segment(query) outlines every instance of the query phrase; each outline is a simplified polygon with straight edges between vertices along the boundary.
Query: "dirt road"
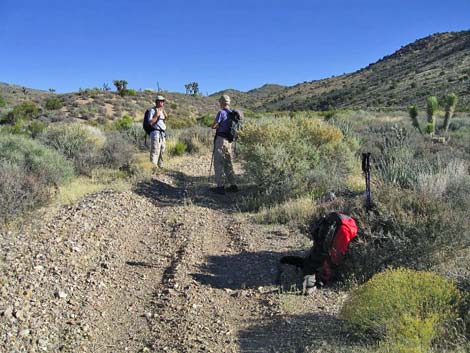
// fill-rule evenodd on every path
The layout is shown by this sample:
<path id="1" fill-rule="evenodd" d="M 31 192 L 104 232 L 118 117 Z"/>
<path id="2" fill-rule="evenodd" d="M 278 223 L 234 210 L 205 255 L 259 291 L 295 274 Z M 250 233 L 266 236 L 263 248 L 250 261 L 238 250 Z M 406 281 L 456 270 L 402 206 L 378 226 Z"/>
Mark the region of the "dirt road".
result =
<path id="1" fill-rule="evenodd" d="M 334 289 L 324 289 L 304 298 L 293 291 L 281 291 L 275 282 L 280 256 L 309 246 L 305 237 L 282 226 L 259 225 L 252 222 L 250 214 L 237 211 L 237 202 L 244 194 L 212 195 L 208 189 L 207 172 L 210 160 L 205 155 L 183 159 L 171 170 L 137 185 L 133 191 L 119 193 L 107 191 L 88 196 L 76 205 L 44 211 L 40 220 L 33 221 L 18 231 L 3 232 L 1 240 L 0 351 L 5 352 L 325 352 L 353 349 L 336 314 L 346 294 Z M 295 283 L 297 275 L 291 270 L 286 277 Z"/>

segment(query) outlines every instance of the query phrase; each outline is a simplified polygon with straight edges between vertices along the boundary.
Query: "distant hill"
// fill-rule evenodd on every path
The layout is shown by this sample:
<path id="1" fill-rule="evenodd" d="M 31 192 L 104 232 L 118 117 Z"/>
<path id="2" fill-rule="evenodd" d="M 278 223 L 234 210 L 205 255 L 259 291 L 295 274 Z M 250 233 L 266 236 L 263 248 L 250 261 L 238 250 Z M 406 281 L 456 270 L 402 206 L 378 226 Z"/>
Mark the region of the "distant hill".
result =
<path id="1" fill-rule="evenodd" d="M 113 120 L 126 115 L 139 119 L 143 117 L 145 110 L 153 105 L 157 92 L 148 90 L 135 92 L 134 96 L 129 95 L 122 97 L 115 92 L 101 90 L 96 88 L 80 90 L 79 92 L 60 94 L 47 91 L 36 90 L 15 85 L 0 83 L 0 94 L 6 102 L 6 107 L 0 109 L 0 113 L 28 100 L 35 103 L 42 108 L 42 116 L 50 121 L 74 120 L 81 121 L 87 121 L 101 119 Z M 217 99 L 209 97 L 186 95 L 181 93 L 161 92 L 167 99 L 166 109 L 170 115 L 180 118 L 195 118 L 210 113 L 214 115 L 218 108 Z M 57 110 L 46 110 L 46 101 L 52 98 L 56 98 L 62 103 L 63 107 Z"/>
<path id="2" fill-rule="evenodd" d="M 261 105 L 266 110 L 321 110 L 337 108 L 359 108 L 382 107 L 403 108 L 415 103 L 422 105 L 427 95 L 435 95 L 441 98 L 445 93 L 454 92 L 460 96 L 459 107 L 470 109 L 470 31 L 461 31 L 435 34 L 416 41 L 356 72 L 326 79 L 302 83 L 285 89 L 263 101 Z"/>

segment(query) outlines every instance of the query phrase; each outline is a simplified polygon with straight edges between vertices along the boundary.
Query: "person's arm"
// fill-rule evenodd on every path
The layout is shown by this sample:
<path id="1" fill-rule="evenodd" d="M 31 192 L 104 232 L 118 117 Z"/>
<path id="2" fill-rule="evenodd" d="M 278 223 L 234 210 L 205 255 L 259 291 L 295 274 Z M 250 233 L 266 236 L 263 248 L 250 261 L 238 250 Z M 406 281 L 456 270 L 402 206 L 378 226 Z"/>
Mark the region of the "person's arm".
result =
<path id="1" fill-rule="evenodd" d="M 149 123 L 151 125 L 155 124 L 156 120 L 157 121 L 160 114 L 160 110 L 161 109 L 157 108 L 155 110 L 154 108 L 154 113 L 152 117 L 150 118 Z"/>
<path id="2" fill-rule="evenodd" d="M 211 128 L 213 129 L 217 129 L 219 126 L 221 111 L 219 111 L 216 116 L 213 123 L 212 124 Z"/>

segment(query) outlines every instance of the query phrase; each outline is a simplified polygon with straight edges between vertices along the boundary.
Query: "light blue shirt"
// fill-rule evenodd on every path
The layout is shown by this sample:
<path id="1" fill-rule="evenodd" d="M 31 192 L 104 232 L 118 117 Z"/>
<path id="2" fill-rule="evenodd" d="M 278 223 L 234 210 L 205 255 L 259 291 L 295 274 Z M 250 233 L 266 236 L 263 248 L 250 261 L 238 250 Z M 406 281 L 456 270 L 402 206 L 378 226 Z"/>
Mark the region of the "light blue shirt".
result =
<path id="1" fill-rule="evenodd" d="M 157 134 L 159 134 L 163 139 L 166 135 L 165 130 L 166 132 L 166 126 L 164 121 L 164 117 L 163 113 L 161 113 L 159 118 L 156 123 L 152 124 L 153 128 L 158 129 L 153 131 L 150 134 L 151 137 L 153 137 Z M 152 117 L 156 111 L 153 107 L 150 111 L 150 117 Z"/>

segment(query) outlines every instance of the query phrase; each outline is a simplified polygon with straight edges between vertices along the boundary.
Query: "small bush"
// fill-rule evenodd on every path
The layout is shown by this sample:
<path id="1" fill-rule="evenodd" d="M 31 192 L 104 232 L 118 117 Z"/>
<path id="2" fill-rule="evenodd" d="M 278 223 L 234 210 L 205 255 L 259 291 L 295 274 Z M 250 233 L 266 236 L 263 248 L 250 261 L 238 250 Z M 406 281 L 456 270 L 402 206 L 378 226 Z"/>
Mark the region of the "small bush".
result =
<path id="1" fill-rule="evenodd" d="M 0 134 L 0 160 L 7 162 L 17 166 L 28 173 L 43 180 L 48 186 L 58 185 L 70 179 L 73 175 L 73 169 L 71 163 L 65 160 L 63 156 L 55 151 L 46 147 L 35 141 L 22 136 L 12 135 Z"/>
<path id="2" fill-rule="evenodd" d="M 9 162 L 0 160 L 0 222 L 5 222 L 12 219 L 25 212 L 45 203 L 50 198 L 50 187 L 41 176 L 36 176 L 27 170 L 22 166 Z"/>
<path id="3" fill-rule="evenodd" d="M 148 135 L 146 138 L 146 134 L 142 127 L 142 123 L 132 123 L 129 127 L 123 130 L 120 130 L 121 135 L 129 142 L 141 150 L 148 150 L 149 146 L 145 144 L 145 140 L 150 141 L 150 137 Z"/>
<path id="4" fill-rule="evenodd" d="M 186 152 L 187 148 L 187 145 L 183 142 L 179 140 L 178 139 L 175 143 L 171 143 L 171 141 L 168 145 L 168 151 L 170 155 L 178 155 L 176 156 L 182 155 Z"/>
<path id="5" fill-rule="evenodd" d="M 203 127 L 196 126 L 196 127 L 189 128 L 181 130 L 178 134 L 178 139 L 186 144 L 187 148 L 187 152 L 192 153 L 196 153 L 200 152 L 205 149 L 212 148 L 213 144 L 213 134 L 211 130 Z"/>
<path id="6" fill-rule="evenodd" d="M 32 138 L 35 138 L 40 134 L 46 129 L 46 124 L 38 120 L 34 120 L 27 126 L 27 130 L 29 134 Z"/>
<path id="7" fill-rule="evenodd" d="M 207 114 L 202 116 L 198 118 L 197 119 L 198 123 L 203 126 L 210 127 L 211 127 L 214 121 L 214 116 L 209 114 Z"/>
<path id="8" fill-rule="evenodd" d="M 420 192 L 425 193 L 438 198 L 445 195 L 451 182 L 454 180 L 460 179 L 468 175 L 468 163 L 461 160 L 453 160 L 446 166 L 434 172 L 429 173 L 420 173 L 417 178 L 416 185 L 417 188 Z"/>
<path id="9" fill-rule="evenodd" d="M 133 155 L 135 151 L 133 147 L 121 134 L 115 132 L 113 133 L 108 133 L 106 137 L 106 141 L 101 151 L 102 159 L 102 165 L 119 169 L 131 172 L 134 161 Z"/>
<path id="10" fill-rule="evenodd" d="M 350 297 L 341 309 L 340 316 L 354 326 L 354 328 L 366 334 L 371 333 L 380 338 L 385 338 L 386 345 L 394 344 L 408 347 L 410 352 L 412 348 L 419 352 L 426 352 L 430 347 L 432 342 L 447 339 L 458 317 L 459 307 L 462 297 L 460 292 L 453 283 L 434 273 L 416 271 L 405 269 L 385 270 L 376 275 L 369 281 L 352 292 Z"/>
<path id="11" fill-rule="evenodd" d="M 38 106 L 32 102 L 24 102 L 19 105 L 15 106 L 12 111 L 8 112 L 5 119 L 7 123 L 14 124 L 21 120 L 29 120 L 34 117 L 38 115 L 40 111 Z"/>
<path id="12" fill-rule="evenodd" d="M 130 129 L 133 123 L 133 118 L 128 116 L 129 115 L 124 115 L 119 119 L 114 122 L 114 128 L 118 130 L 125 130 Z"/>
<path id="13" fill-rule="evenodd" d="M 37 138 L 43 143 L 53 148 L 61 153 L 68 159 L 72 161 L 78 174 L 82 174 L 89 175 L 92 169 L 99 165 L 100 159 L 98 154 L 100 142 L 98 136 L 94 135 L 89 128 L 76 124 L 69 125 L 65 124 L 56 124 L 49 127 Z"/>
<path id="14" fill-rule="evenodd" d="M 0 107 L 4 107 L 6 106 L 6 102 L 4 98 L 2 98 L 4 97 L 0 95 Z"/>
<path id="15" fill-rule="evenodd" d="M 260 209 L 259 213 L 256 214 L 256 218 L 260 223 L 277 224 L 306 224 L 312 217 L 315 213 L 316 205 L 313 199 L 309 197 L 303 197 L 298 199 L 286 201 L 285 203 L 266 208 L 265 207 Z"/>
<path id="16" fill-rule="evenodd" d="M 55 97 L 50 97 L 52 98 L 48 98 L 45 103 L 45 108 L 48 110 L 56 110 L 61 109 L 63 105 L 59 98 Z"/>

